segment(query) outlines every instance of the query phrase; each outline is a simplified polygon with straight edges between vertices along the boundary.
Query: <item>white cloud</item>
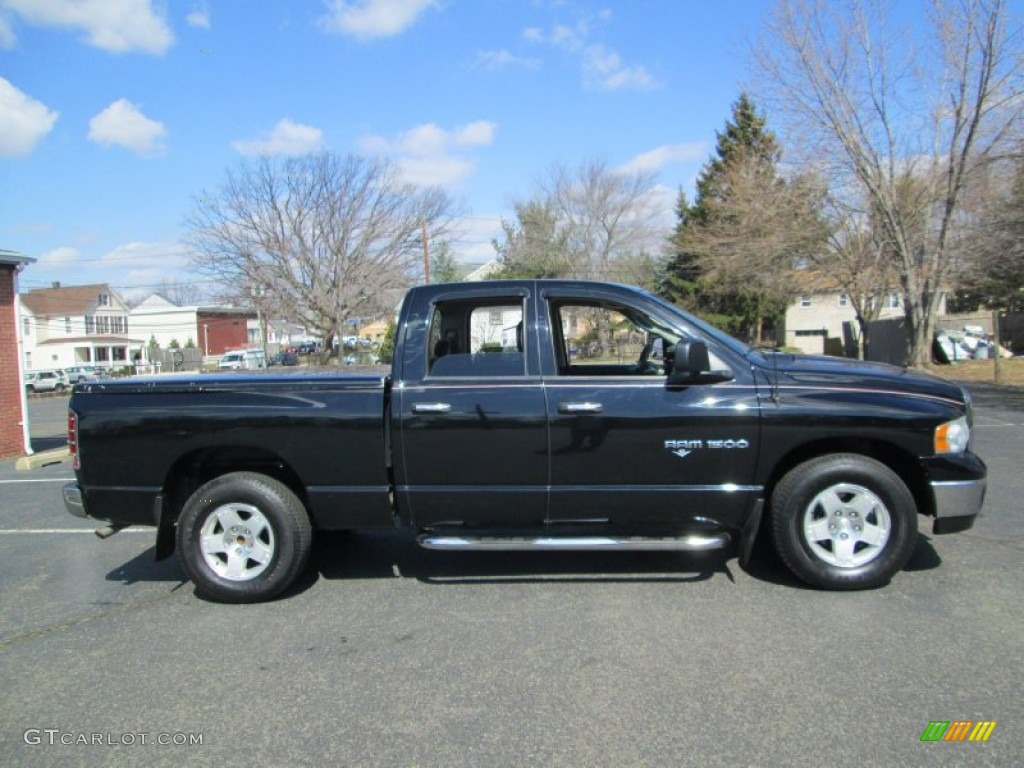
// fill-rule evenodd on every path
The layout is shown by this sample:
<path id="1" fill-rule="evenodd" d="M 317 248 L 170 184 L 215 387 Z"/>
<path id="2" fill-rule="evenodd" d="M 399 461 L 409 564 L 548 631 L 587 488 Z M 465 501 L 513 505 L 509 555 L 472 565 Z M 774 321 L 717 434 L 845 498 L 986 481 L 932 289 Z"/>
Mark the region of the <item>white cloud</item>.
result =
<path id="1" fill-rule="evenodd" d="M 16 36 L 8 21 L 4 16 L 0 15 L 0 48 L 7 49 L 11 49 L 15 47 L 16 43 Z"/>
<path id="2" fill-rule="evenodd" d="M 660 86 L 644 66 L 625 64 L 618 52 L 601 44 L 588 42 L 592 32 L 590 24 L 584 20 L 573 26 L 554 24 L 548 32 L 536 27 L 526 28 L 522 33 L 525 40 L 534 44 L 547 45 L 579 60 L 585 87 L 605 90 L 652 90 Z M 599 13 L 598 20 L 606 22 L 611 18 L 610 13 Z"/>
<path id="3" fill-rule="evenodd" d="M 394 36 L 400 34 L 413 25 L 428 8 L 437 7 L 437 0 L 356 0 L 349 2 L 342 0 L 330 0 L 328 14 L 320 19 L 321 26 L 326 30 L 364 40 Z"/>
<path id="4" fill-rule="evenodd" d="M 272 130 L 261 139 L 244 139 L 231 142 L 232 148 L 243 155 L 304 155 L 318 150 L 323 147 L 322 131 L 312 126 L 296 123 L 287 117 L 278 122 Z"/>
<path id="5" fill-rule="evenodd" d="M 628 162 L 617 169 L 620 173 L 649 172 L 658 172 L 665 166 L 669 164 L 681 164 L 695 162 L 700 160 L 707 155 L 709 149 L 707 144 L 699 142 L 687 143 L 663 145 L 633 158 Z"/>
<path id="6" fill-rule="evenodd" d="M 600 45 L 590 45 L 583 51 L 582 66 L 585 83 L 591 87 L 607 90 L 631 89 L 636 90 L 650 90 L 657 87 L 653 78 L 643 66 L 624 66 L 619 54 Z"/>
<path id="7" fill-rule="evenodd" d="M 80 254 L 78 249 L 68 246 L 62 246 L 40 254 L 36 265 L 46 271 L 60 270 L 64 269 L 78 261 Z"/>
<path id="8" fill-rule="evenodd" d="M 104 254 L 90 265 L 90 279 L 99 282 L 110 282 L 125 299 L 140 300 L 150 294 L 165 281 L 173 282 L 182 280 L 182 275 L 188 273 L 190 258 L 188 250 L 179 243 L 133 241 L 118 246 Z"/>
<path id="9" fill-rule="evenodd" d="M 139 51 L 155 54 L 163 54 L 173 42 L 173 35 L 162 14 L 155 11 L 150 0 L 0 0 L 0 6 L 16 15 L 26 23 L 33 25 L 84 30 L 86 43 L 113 53 Z"/>
<path id="10" fill-rule="evenodd" d="M 493 122 L 481 120 L 466 125 L 456 130 L 454 134 L 454 139 L 457 144 L 462 145 L 489 145 L 493 142 L 494 135 L 497 129 L 497 125 Z"/>
<path id="11" fill-rule="evenodd" d="M 470 160 L 448 155 L 439 155 L 435 156 L 410 156 L 399 158 L 397 163 L 400 174 L 406 182 L 420 186 L 455 186 L 471 176 L 475 166 Z"/>
<path id="12" fill-rule="evenodd" d="M 4 78 L 0 77 L 0 156 L 22 156 L 31 152 L 39 140 L 51 130 L 59 114 L 21 91 Z"/>
<path id="13" fill-rule="evenodd" d="M 141 156 L 150 156 L 161 154 L 165 149 L 162 140 L 167 133 L 162 123 L 153 120 L 142 114 L 134 104 L 123 98 L 112 103 L 90 120 L 89 140 L 106 146 L 115 145 L 129 149 Z"/>
<path id="14" fill-rule="evenodd" d="M 210 20 L 210 14 L 208 9 L 204 4 L 191 11 L 186 17 L 186 23 L 193 27 L 209 29 L 211 25 Z"/>
<path id="15" fill-rule="evenodd" d="M 535 58 L 517 56 L 506 50 L 479 51 L 475 63 L 476 68 L 488 71 L 496 71 L 505 69 L 516 68 L 528 70 L 537 70 L 540 66 L 540 60 Z"/>
<path id="16" fill-rule="evenodd" d="M 491 145 L 498 126 L 490 121 L 480 120 L 448 131 L 433 123 L 421 125 L 399 134 L 393 139 L 372 135 L 363 137 L 358 144 L 364 152 L 393 156 L 404 179 L 411 183 L 423 185 L 455 186 L 470 176 L 475 168 L 474 162 L 464 154 L 464 148 Z"/>
<path id="17" fill-rule="evenodd" d="M 482 264 L 497 258 L 492 240 L 502 240 L 504 232 L 501 215 L 491 214 L 489 215 L 477 215 L 460 220 L 459 225 L 459 231 L 452 242 L 453 248 L 458 259 L 463 262 Z"/>

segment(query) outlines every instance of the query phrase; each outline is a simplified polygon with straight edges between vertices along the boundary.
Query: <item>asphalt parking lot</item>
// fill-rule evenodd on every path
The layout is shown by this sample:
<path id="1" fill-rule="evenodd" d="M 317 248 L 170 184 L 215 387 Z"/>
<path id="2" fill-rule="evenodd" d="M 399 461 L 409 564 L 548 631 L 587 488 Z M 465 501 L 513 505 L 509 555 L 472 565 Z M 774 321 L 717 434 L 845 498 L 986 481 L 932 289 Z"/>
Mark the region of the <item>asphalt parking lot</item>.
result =
<path id="1" fill-rule="evenodd" d="M 152 532 L 129 529 L 104 542 L 91 535 L 93 525 L 65 514 L 58 489 L 72 474 L 67 463 L 23 473 L 0 461 L 0 765 L 679 766 L 1021 765 L 1024 760 L 1024 568 L 1024 472 L 1024 395 L 981 385 L 973 388 L 977 400 L 975 446 L 990 468 L 986 509 L 972 531 L 934 538 L 926 521 L 910 566 L 883 590 L 839 594 L 806 589 L 763 553 L 744 571 L 733 557 L 650 553 L 450 554 L 420 550 L 401 534 L 320 538 L 309 574 L 282 600 L 255 606 L 216 605 L 198 600 L 174 560 L 154 563 Z M 988 742 L 921 742 L 930 721 L 996 721 Z M 64 399 L 54 398 L 31 405 L 38 448 L 61 443 Z"/>

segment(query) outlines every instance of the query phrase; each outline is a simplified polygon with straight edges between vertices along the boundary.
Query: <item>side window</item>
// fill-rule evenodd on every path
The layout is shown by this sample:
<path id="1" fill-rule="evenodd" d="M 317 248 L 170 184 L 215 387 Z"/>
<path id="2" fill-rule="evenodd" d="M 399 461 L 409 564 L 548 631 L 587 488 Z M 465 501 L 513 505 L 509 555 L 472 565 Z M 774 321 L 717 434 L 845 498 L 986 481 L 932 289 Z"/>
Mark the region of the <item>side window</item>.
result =
<path id="1" fill-rule="evenodd" d="M 550 303 L 550 314 L 559 374 L 571 376 L 666 376 L 673 364 L 676 344 L 681 340 L 694 337 L 671 321 L 657 317 L 635 307 L 599 302 L 560 300 Z M 727 370 L 727 365 L 712 352 L 710 356 L 711 370 Z"/>
<path id="2" fill-rule="evenodd" d="M 560 304 L 557 309 L 558 320 L 561 336 L 561 372 L 565 375 L 665 375 L 663 360 L 665 345 L 663 338 L 649 330 L 650 323 L 642 323 L 640 318 L 628 315 L 623 309 L 612 306 Z"/>
<path id="3" fill-rule="evenodd" d="M 428 376 L 433 377 L 493 377 L 525 375 L 526 367 L 523 328 L 523 303 L 519 297 L 439 303 L 434 309 L 428 334 Z"/>

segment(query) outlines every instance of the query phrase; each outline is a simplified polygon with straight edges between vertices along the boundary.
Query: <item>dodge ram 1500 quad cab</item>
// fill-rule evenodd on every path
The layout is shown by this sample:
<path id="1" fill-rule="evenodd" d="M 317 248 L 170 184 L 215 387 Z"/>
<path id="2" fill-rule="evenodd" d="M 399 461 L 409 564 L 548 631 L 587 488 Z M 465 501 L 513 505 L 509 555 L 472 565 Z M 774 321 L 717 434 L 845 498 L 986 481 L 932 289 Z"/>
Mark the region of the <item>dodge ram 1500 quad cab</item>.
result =
<path id="1" fill-rule="evenodd" d="M 426 548 L 448 550 L 711 550 L 734 546 L 743 562 L 763 527 L 783 562 L 801 579 L 822 589 L 860 589 L 884 585 L 905 565 L 916 543 L 919 515 L 931 517 L 936 534 L 971 528 L 983 501 L 987 468 L 971 450 L 971 402 L 966 392 L 952 383 L 890 366 L 753 349 L 645 291 L 625 286 L 591 282 L 514 280 L 412 288 L 399 310 L 392 375 L 255 373 L 152 376 L 77 384 L 69 405 L 69 438 L 77 480 L 63 489 L 68 511 L 107 522 L 103 536 L 129 525 L 155 525 L 157 558 L 176 553 L 200 595 L 232 603 L 269 599 L 284 590 L 306 566 L 314 530 L 403 528 Z"/>

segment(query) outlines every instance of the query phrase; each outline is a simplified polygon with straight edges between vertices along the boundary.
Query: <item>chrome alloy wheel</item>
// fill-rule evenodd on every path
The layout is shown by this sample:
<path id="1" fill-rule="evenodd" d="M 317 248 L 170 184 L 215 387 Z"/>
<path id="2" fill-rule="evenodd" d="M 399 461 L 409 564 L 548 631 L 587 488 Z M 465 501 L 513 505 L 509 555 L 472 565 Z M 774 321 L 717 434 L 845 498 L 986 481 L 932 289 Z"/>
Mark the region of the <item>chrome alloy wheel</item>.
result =
<path id="1" fill-rule="evenodd" d="M 879 497 L 863 486 L 849 483 L 840 483 L 827 488 L 814 497 L 804 512 L 802 522 L 803 536 L 812 553 L 825 563 L 842 568 L 855 568 L 871 562 L 882 553 L 889 538 L 892 528 L 890 513 Z"/>
<path id="2" fill-rule="evenodd" d="M 249 581 L 260 575 L 272 563 L 276 544 L 273 530 L 269 522 L 256 506 L 242 503 L 229 503 L 216 508 L 207 518 L 200 531 L 199 543 L 203 558 L 211 570 L 219 576 L 230 581 Z"/>

